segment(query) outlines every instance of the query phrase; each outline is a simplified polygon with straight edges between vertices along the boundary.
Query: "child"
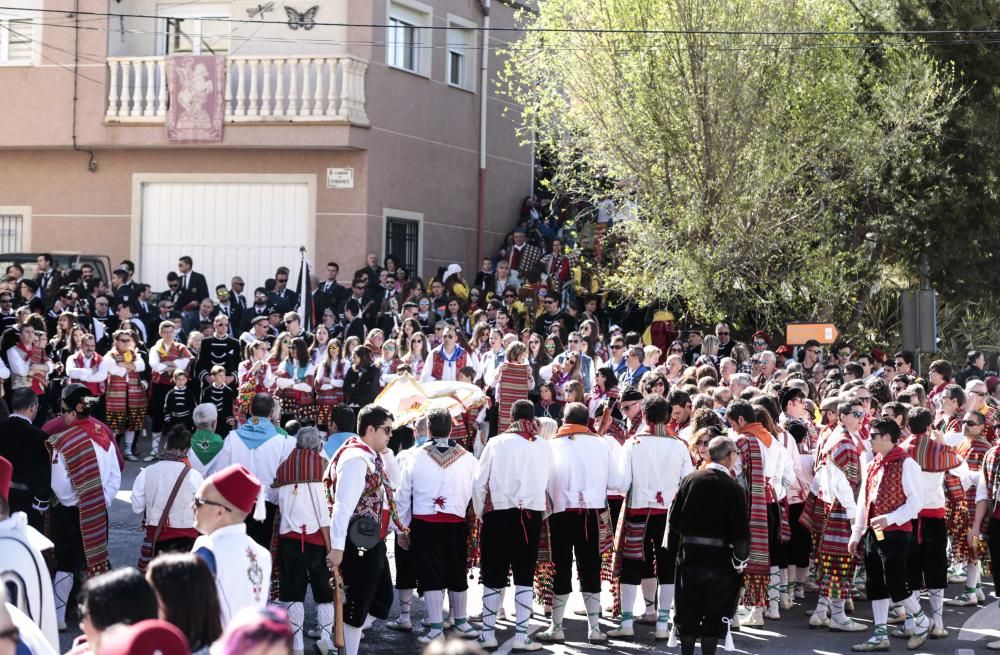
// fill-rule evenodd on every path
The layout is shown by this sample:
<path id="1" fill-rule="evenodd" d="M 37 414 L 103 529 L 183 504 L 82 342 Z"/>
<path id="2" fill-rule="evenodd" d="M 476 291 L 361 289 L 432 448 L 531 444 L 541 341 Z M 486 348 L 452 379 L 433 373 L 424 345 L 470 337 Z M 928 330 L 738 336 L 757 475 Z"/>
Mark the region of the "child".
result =
<path id="1" fill-rule="evenodd" d="M 471 406 L 465 409 L 461 416 L 453 420 L 453 425 L 450 437 L 461 443 L 469 452 L 474 452 L 478 430 L 478 422 L 485 419 L 485 404 L 483 407 Z M 477 374 L 476 370 L 470 366 L 466 366 L 459 369 L 457 373 L 457 381 L 472 384 Z"/>
<path id="2" fill-rule="evenodd" d="M 228 434 L 230 430 L 236 428 L 236 421 L 233 413 L 235 394 L 232 388 L 225 383 L 226 369 L 220 365 L 212 366 L 210 371 L 211 383 L 202 390 L 201 403 L 211 403 L 217 408 L 218 414 L 216 433 L 224 437 Z"/>
<path id="3" fill-rule="evenodd" d="M 175 369 L 172 375 L 174 386 L 166 395 L 164 403 L 164 415 L 167 431 L 177 425 L 182 425 L 187 429 L 193 431 L 193 411 L 196 404 L 193 391 L 187 386 L 189 381 L 187 373 L 182 369 Z"/>

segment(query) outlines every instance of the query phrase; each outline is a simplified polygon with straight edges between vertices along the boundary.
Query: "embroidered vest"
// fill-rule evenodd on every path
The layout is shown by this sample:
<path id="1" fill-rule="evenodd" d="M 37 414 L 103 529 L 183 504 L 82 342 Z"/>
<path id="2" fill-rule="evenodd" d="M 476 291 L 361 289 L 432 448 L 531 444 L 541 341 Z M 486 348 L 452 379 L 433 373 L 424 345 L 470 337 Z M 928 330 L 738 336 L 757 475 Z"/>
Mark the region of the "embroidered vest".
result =
<path id="1" fill-rule="evenodd" d="M 184 358 L 189 358 L 190 354 L 186 347 L 176 342 L 172 342 L 169 348 L 164 351 L 162 342 L 156 345 L 160 358 L 160 362 L 168 362 Z M 152 382 L 156 384 L 172 384 L 172 371 L 161 373 L 153 371 L 151 375 Z"/>
<path id="2" fill-rule="evenodd" d="M 44 389 L 35 375 L 31 374 L 23 376 L 12 373 L 11 382 L 12 389 L 30 387 L 35 394 L 40 394 L 44 393 Z M 36 359 L 36 350 L 40 350 L 35 348 L 29 349 L 25 348 L 20 340 L 14 345 L 20 352 L 23 358 L 29 367 L 34 364 L 39 363 Z"/>
<path id="3" fill-rule="evenodd" d="M 907 501 L 902 482 L 904 457 L 900 457 L 882 465 L 874 461 L 869 464 L 869 475 L 866 493 L 866 497 L 871 504 L 871 508 L 868 519 L 870 523 L 873 518 L 891 513 L 903 505 Z M 875 488 L 874 471 L 878 468 L 882 468 L 882 474 L 876 490 Z"/>
<path id="4" fill-rule="evenodd" d="M 439 348 L 434 351 L 434 355 L 432 365 L 432 377 L 436 380 L 443 380 L 444 368 L 446 360 L 443 348 Z M 456 377 L 459 370 L 467 365 L 467 354 L 461 347 L 456 345 L 457 354 L 452 360 L 455 364 Z"/>
<path id="5" fill-rule="evenodd" d="M 105 393 L 106 387 L 106 381 L 99 382 L 82 382 L 94 396 L 101 396 Z M 98 370 L 103 359 L 99 354 L 95 352 L 92 357 L 92 364 L 88 368 L 92 373 Z M 82 352 L 78 351 L 74 358 L 74 362 L 77 368 L 82 368 L 86 367 L 86 362 Z"/>

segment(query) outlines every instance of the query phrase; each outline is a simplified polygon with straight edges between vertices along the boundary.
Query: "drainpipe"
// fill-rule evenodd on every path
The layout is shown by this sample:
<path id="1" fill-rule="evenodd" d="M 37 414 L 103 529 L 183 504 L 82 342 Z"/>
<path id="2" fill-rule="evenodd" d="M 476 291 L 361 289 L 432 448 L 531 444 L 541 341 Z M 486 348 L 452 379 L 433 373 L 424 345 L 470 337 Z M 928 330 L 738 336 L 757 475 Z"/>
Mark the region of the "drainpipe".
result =
<path id="1" fill-rule="evenodd" d="M 490 10 L 491 0 L 480 0 L 481 8 L 484 14 L 483 23 L 481 51 L 480 92 L 480 148 L 478 187 L 478 201 L 477 259 L 476 265 L 482 260 L 484 251 L 484 236 L 486 205 L 487 142 L 487 97 L 489 72 L 488 63 L 490 28 Z"/>

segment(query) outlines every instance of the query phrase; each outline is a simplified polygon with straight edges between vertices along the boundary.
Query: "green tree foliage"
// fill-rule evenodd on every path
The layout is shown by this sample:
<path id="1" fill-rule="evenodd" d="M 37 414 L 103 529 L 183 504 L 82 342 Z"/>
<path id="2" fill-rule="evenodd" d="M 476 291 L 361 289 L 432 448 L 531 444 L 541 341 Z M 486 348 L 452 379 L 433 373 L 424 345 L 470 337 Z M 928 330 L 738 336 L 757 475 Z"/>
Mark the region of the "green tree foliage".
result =
<path id="1" fill-rule="evenodd" d="M 859 12 L 847 3 L 814 0 L 544 0 L 537 15 L 525 15 L 526 37 L 508 50 L 504 88 L 523 107 L 524 135 L 555 155 L 558 187 L 598 201 L 609 197 L 634 220 L 619 221 L 612 235 L 618 255 L 602 273 L 613 290 L 641 302 L 676 302 L 705 322 L 724 317 L 777 327 L 787 320 L 836 319 L 841 326 L 862 322 L 870 291 L 909 272 L 884 268 L 883 224 L 898 224 L 917 213 L 922 200 L 909 191 L 932 174 L 930 160 L 959 93 L 949 67 L 929 56 L 922 46 L 884 47 L 872 37 L 838 34 L 859 28 Z M 904 176 L 906 184 L 885 188 Z"/>

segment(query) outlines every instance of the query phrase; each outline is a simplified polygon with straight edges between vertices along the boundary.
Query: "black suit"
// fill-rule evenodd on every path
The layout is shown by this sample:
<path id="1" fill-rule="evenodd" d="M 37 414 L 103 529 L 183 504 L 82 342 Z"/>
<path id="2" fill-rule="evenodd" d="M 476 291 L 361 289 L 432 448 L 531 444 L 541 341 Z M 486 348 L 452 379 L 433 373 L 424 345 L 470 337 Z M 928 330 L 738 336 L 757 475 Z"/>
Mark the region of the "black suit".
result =
<path id="1" fill-rule="evenodd" d="M 287 312 L 297 310 L 299 303 L 299 299 L 297 294 L 290 289 L 286 289 L 281 292 L 275 291 L 268 294 L 268 301 L 271 306 L 283 314 Z"/>
<path id="2" fill-rule="evenodd" d="M 202 274 L 192 271 L 187 274 L 187 283 L 185 286 L 185 275 L 179 273 L 180 279 L 180 288 L 182 292 L 182 299 L 184 306 L 191 302 L 198 302 L 210 296 L 206 279 Z"/>
<path id="3" fill-rule="evenodd" d="M 225 314 L 229 317 L 230 335 L 237 336 L 242 324 L 242 311 L 230 297 L 230 303 L 217 305 L 217 314 Z"/>
<path id="4" fill-rule="evenodd" d="M 229 336 L 219 338 L 214 336 L 204 338 L 195 366 L 195 376 L 198 380 L 202 380 L 209 374 L 212 367 L 219 364 L 224 367 L 228 375 L 236 376 L 241 357 L 241 346 L 238 340 Z"/>
<path id="5" fill-rule="evenodd" d="M 346 288 L 337 282 L 324 281 L 318 284 L 313 293 L 313 299 L 317 317 L 321 317 L 324 311 L 328 308 L 334 308 L 335 311 L 350 294 Z"/>
<path id="6" fill-rule="evenodd" d="M 479 271 L 476 276 L 473 286 L 479 289 L 485 293 L 494 291 L 496 286 L 496 277 L 491 273 L 489 274 Z"/>
<path id="7" fill-rule="evenodd" d="M 241 313 L 241 328 L 242 332 L 250 331 L 251 325 L 251 321 L 259 316 L 269 317 L 271 310 L 271 306 L 266 304 L 263 308 L 259 308 L 255 305 L 252 305 Z"/>
<path id="8" fill-rule="evenodd" d="M 11 511 L 25 511 L 31 525 L 40 531 L 44 528 L 42 514 L 31 507 L 35 502 L 47 500 L 51 494 L 50 478 L 51 474 L 51 466 L 45 443 L 48 435 L 27 421 L 13 415 L 0 423 L 0 455 L 10 461 L 13 466 L 12 483 L 9 502 Z"/>

